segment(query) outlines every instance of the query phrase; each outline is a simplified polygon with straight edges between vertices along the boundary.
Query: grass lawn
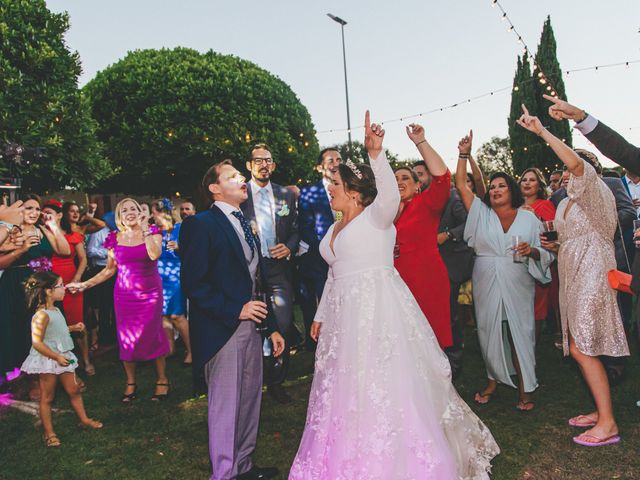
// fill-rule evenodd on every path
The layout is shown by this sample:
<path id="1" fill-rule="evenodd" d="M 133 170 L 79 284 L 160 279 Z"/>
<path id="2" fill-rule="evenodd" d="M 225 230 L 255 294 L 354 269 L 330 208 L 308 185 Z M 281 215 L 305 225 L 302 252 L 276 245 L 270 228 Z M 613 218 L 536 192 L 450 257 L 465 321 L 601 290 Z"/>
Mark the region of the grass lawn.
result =
<path id="1" fill-rule="evenodd" d="M 86 379 L 88 389 L 84 397 L 89 415 L 102 420 L 106 427 L 100 431 L 88 431 L 78 428 L 75 413 L 59 413 L 54 416 L 54 426 L 63 443 L 61 449 L 44 448 L 36 418 L 11 408 L 0 411 L 0 479 L 208 479 L 210 472 L 207 443 L 206 398 L 188 399 L 191 392 L 190 369 L 182 369 L 180 356 L 168 360 L 168 372 L 173 388 L 168 401 L 158 404 L 150 401 L 154 378 L 152 364 L 139 366 L 139 398 L 130 406 L 122 406 L 119 401 L 124 384 L 124 375 L 113 351 L 97 359 L 97 375 Z M 640 409 L 635 405 L 640 396 L 639 366 L 636 355 L 629 362 L 626 381 L 614 389 L 614 403 L 623 440 L 619 445 L 597 448 L 578 447 L 572 443 L 571 436 L 577 432 L 565 423 L 574 414 L 591 412 L 592 406 L 587 391 L 573 362 L 562 358 L 554 348 L 551 336 L 543 336 L 538 353 L 538 374 L 540 387 L 535 396 L 536 410 L 526 414 L 515 411 L 516 391 L 502 386 L 490 405 L 479 407 L 472 403 L 473 393 L 484 386 L 484 370 L 474 330 L 468 328 L 464 372 L 456 384 L 459 392 L 490 428 L 503 452 L 494 460 L 493 479 L 640 479 L 640 429 L 638 420 Z M 285 408 L 264 396 L 259 443 L 254 459 L 258 465 L 277 465 L 283 473 L 280 478 L 284 479 L 295 454 L 304 424 L 313 364 L 313 356 L 302 351 L 293 358 L 288 389 L 295 401 Z M 55 406 L 66 411 L 70 408 L 66 395 L 59 390 Z"/>

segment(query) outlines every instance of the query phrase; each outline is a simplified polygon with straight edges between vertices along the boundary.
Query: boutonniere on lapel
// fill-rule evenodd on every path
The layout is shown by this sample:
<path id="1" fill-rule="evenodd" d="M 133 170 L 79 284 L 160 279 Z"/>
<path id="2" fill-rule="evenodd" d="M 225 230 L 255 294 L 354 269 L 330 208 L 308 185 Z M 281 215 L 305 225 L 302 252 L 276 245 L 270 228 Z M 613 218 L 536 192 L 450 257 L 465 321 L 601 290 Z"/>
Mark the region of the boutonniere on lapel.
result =
<path id="1" fill-rule="evenodd" d="M 283 204 L 281 208 L 277 213 L 277 215 L 281 217 L 287 216 L 291 213 L 290 212 L 288 205 L 286 204 L 287 203 Z"/>

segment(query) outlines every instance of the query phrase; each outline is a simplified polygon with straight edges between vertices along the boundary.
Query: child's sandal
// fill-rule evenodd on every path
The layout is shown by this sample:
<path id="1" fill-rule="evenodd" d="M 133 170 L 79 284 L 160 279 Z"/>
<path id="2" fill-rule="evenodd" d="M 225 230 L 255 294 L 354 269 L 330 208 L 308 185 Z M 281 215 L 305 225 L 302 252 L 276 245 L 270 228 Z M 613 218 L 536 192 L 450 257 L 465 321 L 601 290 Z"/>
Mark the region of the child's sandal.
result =
<path id="1" fill-rule="evenodd" d="M 52 434 L 48 436 L 43 436 L 43 438 L 47 447 L 57 447 L 61 446 L 61 442 L 57 435 L 56 434 Z"/>
<path id="2" fill-rule="evenodd" d="M 80 427 L 94 429 L 99 429 L 103 428 L 103 426 L 102 422 L 92 419 L 90 419 L 86 422 L 79 423 Z"/>

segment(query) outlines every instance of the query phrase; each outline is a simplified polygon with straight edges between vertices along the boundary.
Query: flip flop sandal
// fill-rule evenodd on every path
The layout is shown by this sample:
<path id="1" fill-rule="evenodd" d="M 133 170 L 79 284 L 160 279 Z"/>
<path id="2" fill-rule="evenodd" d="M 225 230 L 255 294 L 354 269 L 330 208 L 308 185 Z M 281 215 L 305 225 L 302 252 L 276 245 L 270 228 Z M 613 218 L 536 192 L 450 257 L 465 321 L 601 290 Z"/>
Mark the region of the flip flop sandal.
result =
<path id="1" fill-rule="evenodd" d="M 573 438 L 574 443 L 584 446 L 592 447 L 596 447 L 610 445 L 619 443 L 621 441 L 621 437 L 617 434 L 602 439 L 593 435 L 585 433 L 582 434 Z M 582 440 L 585 438 L 595 439 L 595 442 Z"/>
<path id="2" fill-rule="evenodd" d="M 525 402 L 520 402 L 516 405 L 516 409 L 521 412 L 526 413 L 531 411 L 534 410 L 535 406 L 535 402 L 531 401 L 527 401 Z M 527 408 L 528 404 L 533 406 L 531 408 Z"/>
<path id="3" fill-rule="evenodd" d="M 579 415 L 568 420 L 568 424 L 573 427 L 584 428 L 589 428 L 595 426 L 597 422 L 590 417 L 586 415 Z"/>
<path id="4" fill-rule="evenodd" d="M 479 391 L 474 394 L 474 402 L 479 405 L 484 405 L 488 404 L 496 393 L 495 389 L 493 392 L 481 393 Z M 478 400 L 477 397 L 486 398 L 487 398 L 487 400 L 483 402 Z"/>

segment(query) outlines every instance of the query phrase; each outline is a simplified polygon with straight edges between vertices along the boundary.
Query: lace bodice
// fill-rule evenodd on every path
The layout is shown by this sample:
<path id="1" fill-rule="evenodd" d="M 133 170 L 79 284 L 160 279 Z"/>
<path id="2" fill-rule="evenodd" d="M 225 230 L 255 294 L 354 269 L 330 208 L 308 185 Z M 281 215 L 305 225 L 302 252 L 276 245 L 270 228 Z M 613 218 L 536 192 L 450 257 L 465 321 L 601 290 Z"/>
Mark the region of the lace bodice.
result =
<path id="1" fill-rule="evenodd" d="M 394 174 L 383 151 L 376 159 L 370 159 L 370 163 L 375 176 L 378 193 L 373 203 L 364 209 L 362 213 L 354 219 L 338 233 L 334 241 L 332 250 L 330 245 L 335 224 L 331 226 L 320 244 L 320 253 L 330 268 L 329 276 L 336 278 L 366 270 L 386 267 L 393 268 L 393 249 L 395 242 L 396 232 L 393 221 L 397 213 L 400 200 L 400 196 Z"/>

